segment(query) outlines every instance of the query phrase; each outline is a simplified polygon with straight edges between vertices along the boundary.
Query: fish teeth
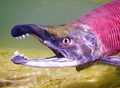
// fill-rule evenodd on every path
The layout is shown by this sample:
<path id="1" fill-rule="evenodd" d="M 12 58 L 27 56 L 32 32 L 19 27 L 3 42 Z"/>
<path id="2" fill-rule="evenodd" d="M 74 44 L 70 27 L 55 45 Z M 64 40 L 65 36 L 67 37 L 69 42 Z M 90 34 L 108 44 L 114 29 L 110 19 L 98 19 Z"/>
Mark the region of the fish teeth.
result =
<path id="1" fill-rule="evenodd" d="M 27 58 L 27 56 L 24 56 L 24 58 Z"/>
<path id="2" fill-rule="evenodd" d="M 18 55 L 18 51 L 15 51 L 14 55 Z"/>
<path id="3" fill-rule="evenodd" d="M 22 35 L 23 38 L 25 38 L 25 35 Z"/>
<path id="4" fill-rule="evenodd" d="M 22 39 L 21 35 L 20 37 L 19 35 L 19 39 Z"/>
<path id="5" fill-rule="evenodd" d="M 30 59 L 28 58 L 22 54 L 17 51 L 14 51 L 16 52 L 12 55 L 11 60 L 12 62 L 16 64 L 20 64 L 24 63 L 28 60 Z"/>
<path id="6" fill-rule="evenodd" d="M 12 57 L 13 58 L 17 56 L 28 59 L 26 55 L 25 57 L 24 54 L 22 54 L 17 51 L 15 51 Z"/>
<path id="7" fill-rule="evenodd" d="M 25 34 L 28 36 L 29 36 L 29 34 Z"/>
<path id="8" fill-rule="evenodd" d="M 42 42 L 45 44 L 47 44 L 47 41 Z"/>
<path id="9" fill-rule="evenodd" d="M 24 54 L 19 55 L 22 57 L 24 57 Z"/>
<path id="10" fill-rule="evenodd" d="M 17 51 L 15 51 L 14 56 L 20 56 L 22 54 Z"/>
<path id="11" fill-rule="evenodd" d="M 26 37 L 24 36 L 29 36 L 28 32 L 27 34 L 20 36 L 16 37 L 16 39 L 21 39 Z"/>

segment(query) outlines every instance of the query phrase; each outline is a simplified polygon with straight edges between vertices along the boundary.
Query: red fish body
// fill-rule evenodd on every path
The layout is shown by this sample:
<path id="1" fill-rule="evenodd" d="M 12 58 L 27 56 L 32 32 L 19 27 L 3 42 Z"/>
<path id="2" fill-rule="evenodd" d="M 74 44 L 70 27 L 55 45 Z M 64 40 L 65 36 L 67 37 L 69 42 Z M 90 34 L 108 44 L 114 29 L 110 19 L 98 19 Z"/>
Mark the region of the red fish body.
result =
<path id="1" fill-rule="evenodd" d="M 90 27 L 91 28 L 89 29 L 93 31 L 100 41 L 102 46 L 102 53 L 100 54 L 107 55 L 114 55 L 120 52 L 120 0 L 115 0 L 112 2 L 108 2 L 110 3 L 101 6 L 96 9 L 93 10 L 87 14 L 82 17 L 78 18 L 76 21 L 80 23 L 84 24 Z"/>

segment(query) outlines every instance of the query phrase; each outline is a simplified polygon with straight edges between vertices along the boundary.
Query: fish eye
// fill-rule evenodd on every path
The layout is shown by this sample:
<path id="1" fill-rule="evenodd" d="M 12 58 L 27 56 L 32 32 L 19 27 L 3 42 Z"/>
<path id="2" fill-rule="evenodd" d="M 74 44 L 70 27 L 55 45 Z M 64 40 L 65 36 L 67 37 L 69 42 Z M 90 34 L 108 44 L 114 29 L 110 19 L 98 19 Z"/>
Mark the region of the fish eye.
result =
<path id="1" fill-rule="evenodd" d="M 65 37 L 65 39 L 64 37 L 62 41 L 63 45 L 67 46 L 70 42 L 70 38 Z"/>

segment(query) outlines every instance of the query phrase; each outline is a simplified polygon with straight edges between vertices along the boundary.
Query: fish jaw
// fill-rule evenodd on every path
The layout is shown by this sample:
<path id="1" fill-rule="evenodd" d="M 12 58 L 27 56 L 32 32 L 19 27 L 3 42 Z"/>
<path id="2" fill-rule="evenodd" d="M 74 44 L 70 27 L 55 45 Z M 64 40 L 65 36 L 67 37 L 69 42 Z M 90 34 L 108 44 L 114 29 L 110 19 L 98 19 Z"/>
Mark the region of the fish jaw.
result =
<path id="1" fill-rule="evenodd" d="M 64 57 L 59 58 L 54 56 L 55 57 L 40 59 L 30 59 L 24 56 L 17 51 L 13 54 L 13 55 L 11 59 L 12 62 L 16 64 L 19 64 L 29 66 L 35 67 L 48 68 L 49 66 L 49 68 L 64 67 L 69 67 L 78 65 L 78 61 L 74 60 L 75 61 L 69 61 L 69 59 Z"/>

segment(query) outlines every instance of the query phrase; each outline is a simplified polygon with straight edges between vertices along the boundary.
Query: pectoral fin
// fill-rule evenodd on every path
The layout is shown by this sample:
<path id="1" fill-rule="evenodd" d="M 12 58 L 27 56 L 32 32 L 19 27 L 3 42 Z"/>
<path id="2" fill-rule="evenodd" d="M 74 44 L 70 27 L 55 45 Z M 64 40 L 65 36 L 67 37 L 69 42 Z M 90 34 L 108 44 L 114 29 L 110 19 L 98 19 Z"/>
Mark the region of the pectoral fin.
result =
<path id="1" fill-rule="evenodd" d="M 99 59 L 101 60 L 108 63 L 115 65 L 120 65 L 120 56 L 109 56 L 105 57 Z"/>

